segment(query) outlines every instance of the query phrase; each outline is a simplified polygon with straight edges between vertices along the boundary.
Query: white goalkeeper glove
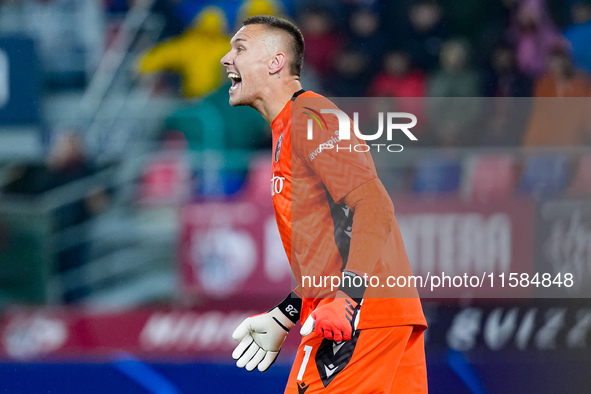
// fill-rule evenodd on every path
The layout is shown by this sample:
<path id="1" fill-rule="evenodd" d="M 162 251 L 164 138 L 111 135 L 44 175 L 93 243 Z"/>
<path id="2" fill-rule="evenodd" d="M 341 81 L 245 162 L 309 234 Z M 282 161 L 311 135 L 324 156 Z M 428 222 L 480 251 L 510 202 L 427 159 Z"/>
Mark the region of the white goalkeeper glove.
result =
<path id="1" fill-rule="evenodd" d="M 237 360 L 236 365 L 241 368 L 245 367 L 248 371 L 252 371 L 258 367 L 259 371 L 264 372 L 274 363 L 283 343 L 289 332 L 299 319 L 301 307 L 301 299 L 292 292 L 284 301 L 270 311 L 259 315 L 252 316 L 247 318 L 237 327 L 232 335 L 233 339 L 240 342 L 232 353 L 232 357 Z"/>

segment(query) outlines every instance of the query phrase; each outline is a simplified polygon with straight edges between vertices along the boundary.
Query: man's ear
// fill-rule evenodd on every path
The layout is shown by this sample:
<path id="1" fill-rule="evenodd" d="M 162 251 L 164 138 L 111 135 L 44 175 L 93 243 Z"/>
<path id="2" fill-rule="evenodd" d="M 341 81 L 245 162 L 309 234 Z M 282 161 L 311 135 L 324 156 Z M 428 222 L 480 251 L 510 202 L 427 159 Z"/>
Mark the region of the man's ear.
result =
<path id="1" fill-rule="evenodd" d="M 283 69 L 287 62 L 287 59 L 285 54 L 281 52 L 277 52 L 270 61 L 269 64 L 269 73 L 271 74 L 275 74 L 279 72 Z"/>

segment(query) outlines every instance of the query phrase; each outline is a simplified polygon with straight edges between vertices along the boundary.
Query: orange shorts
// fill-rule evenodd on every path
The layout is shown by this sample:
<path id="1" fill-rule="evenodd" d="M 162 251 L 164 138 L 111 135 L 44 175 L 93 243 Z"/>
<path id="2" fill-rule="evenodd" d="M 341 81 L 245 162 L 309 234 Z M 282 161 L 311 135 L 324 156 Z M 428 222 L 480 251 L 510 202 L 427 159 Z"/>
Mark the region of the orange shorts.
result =
<path id="1" fill-rule="evenodd" d="M 338 343 L 323 338 L 314 333 L 302 338 L 290 374 L 285 392 L 287 394 L 305 394 L 328 393 L 335 394 L 422 393 L 428 393 L 423 332 L 414 330 L 414 326 L 397 326 L 356 331 L 351 340 Z"/>

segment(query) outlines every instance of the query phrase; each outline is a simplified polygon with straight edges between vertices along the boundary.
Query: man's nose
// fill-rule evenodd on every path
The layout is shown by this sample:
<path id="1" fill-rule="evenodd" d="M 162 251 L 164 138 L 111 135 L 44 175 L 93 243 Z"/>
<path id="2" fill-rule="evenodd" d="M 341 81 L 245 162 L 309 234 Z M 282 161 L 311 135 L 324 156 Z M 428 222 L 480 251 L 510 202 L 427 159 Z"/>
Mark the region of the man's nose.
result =
<path id="1" fill-rule="evenodd" d="M 230 61 L 230 52 L 228 52 L 220 61 L 223 66 L 227 66 L 231 64 Z"/>

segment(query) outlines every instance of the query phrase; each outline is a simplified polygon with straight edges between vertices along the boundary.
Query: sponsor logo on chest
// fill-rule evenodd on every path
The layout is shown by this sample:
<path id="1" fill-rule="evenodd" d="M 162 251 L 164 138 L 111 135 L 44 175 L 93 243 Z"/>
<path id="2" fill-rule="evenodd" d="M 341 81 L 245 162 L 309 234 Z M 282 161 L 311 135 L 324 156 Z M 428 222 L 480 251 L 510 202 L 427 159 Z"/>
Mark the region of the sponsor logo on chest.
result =
<path id="1" fill-rule="evenodd" d="M 285 177 L 277 176 L 274 172 L 271 181 L 271 193 L 273 197 L 276 194 L 280 194 L 283 190 L 285 181 Z"/>

